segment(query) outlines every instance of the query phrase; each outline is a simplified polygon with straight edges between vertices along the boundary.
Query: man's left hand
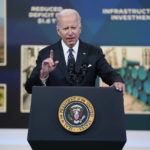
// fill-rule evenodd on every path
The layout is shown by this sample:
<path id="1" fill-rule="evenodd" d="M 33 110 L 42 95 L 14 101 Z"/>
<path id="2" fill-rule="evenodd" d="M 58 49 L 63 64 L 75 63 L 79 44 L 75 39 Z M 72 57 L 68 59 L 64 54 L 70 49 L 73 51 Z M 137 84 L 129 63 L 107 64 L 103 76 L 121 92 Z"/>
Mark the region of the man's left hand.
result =
<path id="1" fill-rule="evenodd" d="M 125 92 L 125 84 L 121 82 L 114 82 L 111 86 L 111 87 L 115 87 L 116 90 L 123 91 L 124 94 Z"/>

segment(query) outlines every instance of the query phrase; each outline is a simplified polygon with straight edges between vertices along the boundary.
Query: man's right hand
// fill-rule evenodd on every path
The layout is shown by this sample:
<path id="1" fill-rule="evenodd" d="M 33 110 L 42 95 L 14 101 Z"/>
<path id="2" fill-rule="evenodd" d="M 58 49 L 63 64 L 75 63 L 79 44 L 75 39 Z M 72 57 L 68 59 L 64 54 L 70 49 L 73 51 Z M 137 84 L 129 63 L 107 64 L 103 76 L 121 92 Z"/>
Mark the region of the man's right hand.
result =
<path id="1" fill-rule="evenodd" d="M 40 78 L 46 78 L 50 72 L 52 72 L 56 67 L 59 62 L 60 61 L 55 61 L 54 63 L 53 58 L 54 54 L 53 50 L 50 50 L 50 57 L 44 60 L 43 59 L 42 66 L 42 67 L 40 71 Z"/>

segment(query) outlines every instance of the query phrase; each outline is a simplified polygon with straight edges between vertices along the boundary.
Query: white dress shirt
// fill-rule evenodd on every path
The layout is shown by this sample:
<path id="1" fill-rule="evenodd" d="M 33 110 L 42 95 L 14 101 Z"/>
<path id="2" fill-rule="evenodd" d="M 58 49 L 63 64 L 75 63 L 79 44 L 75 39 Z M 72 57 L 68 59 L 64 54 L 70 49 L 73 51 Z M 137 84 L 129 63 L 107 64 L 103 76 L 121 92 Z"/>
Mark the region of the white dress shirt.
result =
<path id="1" fill-rule="evenodd" d="M 65 44 L 63 40 L 61 40 L 61 42 L 64 54 L 66 65 L 68 61 L 69 50 L 70 48 Z M 76 62 L 78 52 L 79 44 L 79 39 L 76 44 L 75 44 L 73 48 L 72 46 L 73 51 L 72 52 L 74 56 Z"/>

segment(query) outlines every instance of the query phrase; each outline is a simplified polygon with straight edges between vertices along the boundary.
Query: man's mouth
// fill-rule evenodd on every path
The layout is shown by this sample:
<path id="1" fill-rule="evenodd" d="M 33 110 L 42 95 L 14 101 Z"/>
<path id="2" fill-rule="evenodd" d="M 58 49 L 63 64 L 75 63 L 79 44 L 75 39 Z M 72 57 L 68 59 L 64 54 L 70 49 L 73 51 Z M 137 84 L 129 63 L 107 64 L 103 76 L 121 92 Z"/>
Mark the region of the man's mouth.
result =
<path id="1" fill-rule="evenodd" d="M 67 38 L 67 40 L 70 40 L 68 41 L 73 40 L 75 39 L 73 38 L 72 36 L 71 38 Z"/>

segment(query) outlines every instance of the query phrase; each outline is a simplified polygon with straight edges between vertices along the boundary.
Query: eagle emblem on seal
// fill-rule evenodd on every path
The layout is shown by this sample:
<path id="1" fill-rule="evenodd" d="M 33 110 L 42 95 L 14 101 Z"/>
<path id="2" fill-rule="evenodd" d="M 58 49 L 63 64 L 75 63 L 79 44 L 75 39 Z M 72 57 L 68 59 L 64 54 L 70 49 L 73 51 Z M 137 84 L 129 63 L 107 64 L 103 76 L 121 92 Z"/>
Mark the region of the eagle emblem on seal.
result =
<path id="1" fill-rule="evenodd" d="M 76 124 L 82 123 L 82 122 L 86 116 L 84 115 L 83 114 L 84 110 L 83 107 L 77 104 L 78 105 L 75 105 L 71 106 L 70 111 L 70 113 L 68 114 L 68 118 L 70 121 L 74 121 L 72 122 Z"/>

